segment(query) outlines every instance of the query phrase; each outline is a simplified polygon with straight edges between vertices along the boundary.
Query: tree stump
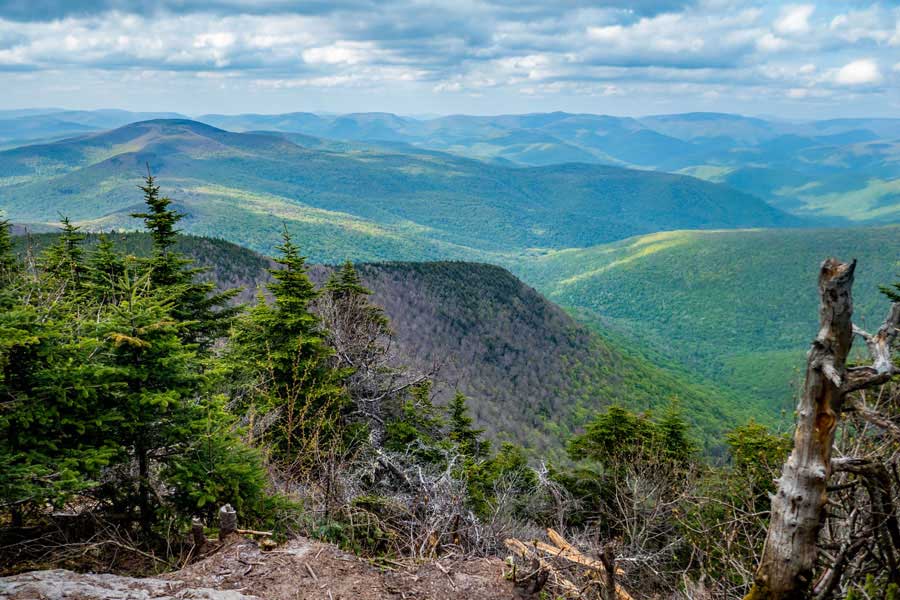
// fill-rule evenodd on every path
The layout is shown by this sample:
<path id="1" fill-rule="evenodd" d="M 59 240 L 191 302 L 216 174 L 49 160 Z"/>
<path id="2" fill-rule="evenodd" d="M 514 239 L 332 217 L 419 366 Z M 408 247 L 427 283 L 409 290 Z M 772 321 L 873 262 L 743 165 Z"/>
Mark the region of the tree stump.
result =
<path id="1" fill-rule="evenodd" d="M 237 528 L 237 516 L 236 512 L 230 504 L 226 504 L 219 509 L 219 534 L 220 540 L 224 540 L 229 535 L 236 532 Z"/>

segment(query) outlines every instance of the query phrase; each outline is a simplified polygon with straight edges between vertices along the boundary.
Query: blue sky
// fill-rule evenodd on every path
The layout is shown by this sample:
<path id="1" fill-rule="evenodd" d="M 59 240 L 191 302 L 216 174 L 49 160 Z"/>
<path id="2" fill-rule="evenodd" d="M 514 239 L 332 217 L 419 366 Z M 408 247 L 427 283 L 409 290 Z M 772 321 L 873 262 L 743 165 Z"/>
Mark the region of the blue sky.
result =
<path id="1" fill-rule="evenodd" d="M 900 115 L 900 1 L 761 2 L 725 0 L 553 0 L 384 0 L 314 0 L 306 3 L 283 0 L 0 0 L 0 108 L 45 107 L 169 110 L 186 113 L 390 111 L 405 114 L 493 114 L 560 110 L 629 115 L 695 111 L 718 111 L 795 118 Z"/>

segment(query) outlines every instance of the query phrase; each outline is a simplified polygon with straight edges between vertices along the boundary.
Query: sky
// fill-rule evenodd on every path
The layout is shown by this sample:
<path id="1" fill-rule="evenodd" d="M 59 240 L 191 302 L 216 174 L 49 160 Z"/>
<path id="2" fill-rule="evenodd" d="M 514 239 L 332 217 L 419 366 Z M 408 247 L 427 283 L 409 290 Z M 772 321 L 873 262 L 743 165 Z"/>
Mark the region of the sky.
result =
<path id="1" fill-rule="evenodd" d="M 766 2 L 723 0 L 309 0 L 0 0 L 0 107 L 117 108 L 142 111 L 177 111 L 185 114 L 384 111 L 410 115 L 449 114 L 488 114 L 561 111 L 632 115 L 698 111 L 718 111 L 795 119 L 861 116 L 900 116 L 900 0 L 872 1 Z"/>

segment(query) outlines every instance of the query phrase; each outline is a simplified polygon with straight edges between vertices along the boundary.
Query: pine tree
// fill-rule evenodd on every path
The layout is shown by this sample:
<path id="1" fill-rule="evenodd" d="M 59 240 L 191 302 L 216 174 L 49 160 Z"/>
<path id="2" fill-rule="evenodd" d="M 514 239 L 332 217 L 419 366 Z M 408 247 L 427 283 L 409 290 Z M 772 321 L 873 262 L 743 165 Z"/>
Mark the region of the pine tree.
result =
<path id="1" fill-rule="evenodd" d="M 185 325 L 170 315 L 173 303 L 168 296 L 169 288 L 153 288 L 149 273 L 135 277 L 127 273 L 119 282 L 121 301 L 108 307 L 108 312 L 100 326 L 100 337 L 104 342 L 102 358 L 109 377 L 117 384 L 109 390 L 109 397 L 121 418 L 113 436 L 119 446 L 129 450 L 137 466 L 137 474 L 130 492 L 139 510 L 141 526 L 145 534 L 149 533 L 155 518 L 156 507 L 151 492 L 152 466 L 154 462 L 164 462 L 175 454 L 173 448 L 184 444 L 196 415 L 194 400 L 204 382 L 195 353 L 182 342 L 179 329 Z"/>
<path id="2" fill-rule="evenodd" d="M 464 456 L 474 459 L 484 458 L 490 451 L 490 442 L 480 439 L 485 430 L 473 428 L 474 419 L 469 415 L 466 397 L 458 391 L 447 407 L 449 429 L 448 436 L 455 443 Z"/>
<path id="3" fill-rule="evenodd" d="M 150 281 L 155 288 L 168 289 L 173 298 L 172 315 L 184 325 L 179 336 L 187 343 L 196 344 L 201 352 L 207 351 L 214 341 L 226 334 L 240 307 L 228 306 L 239 290 L 235 289 L 216 293 L 214 283 L 197 281 L 204 269 L 191 267 L 193 261 L 184 257 L 175 247 L 178 236 L 177 223 L 185 216 L 171 208 L 172 199 L 160 195 L 160 189 L 152 175 L 148 173 L 143 186 L 138 186 L 144 193 L 146 212 L 132 213 L 132 217 L 143 219 L 153 241 L 152 255 L 143 262 L 150 273 Z"/>
<path id="4" fill-rule="evenodd" d="M 14 245 L 11 233 L 11 222 L 7 219 L 0 219 L 0 286 L 4 285 L 16 274 L 19 269 L 19 263 L 15 255 L 14 249 Z"/>
<path id="5" fill-rule="evenodd" d="M 293 460 L 311 438 L 323 439 L 336 435 L 342 422 L 346 399 L 341 380 L 346 372 L 332 367 L 332 351 L 325 341 L 319 320 L 310 308 L 318 294 L 306 271 L 305 259 L 285 229 L 276 262 L 282 267 L 270 270 L 273 280 L 267 287 L 274 301 L 269 305 L 262 296 L 254 307 L 235 323 L 226 359 L 230 367 L 235 406 L 250 415 L 259 412 L 276 416 L 276 425 L 269 430 L 266 441 L 272 444 L 278 458 Z"/>
<path id="6" fill-rule="evenodd" d="M 44 252 L 41 262 L 43 270 L 58 279 L 66 281 L 71 291 L 81 291 L 84 281 L 86 267 L 84 263 L 84 250 L 82 246 L 85 236 L 77 226 L 73 225 L 68 217 L 63 217 L 61 221 L 61 233 L 57 241 Z"/>

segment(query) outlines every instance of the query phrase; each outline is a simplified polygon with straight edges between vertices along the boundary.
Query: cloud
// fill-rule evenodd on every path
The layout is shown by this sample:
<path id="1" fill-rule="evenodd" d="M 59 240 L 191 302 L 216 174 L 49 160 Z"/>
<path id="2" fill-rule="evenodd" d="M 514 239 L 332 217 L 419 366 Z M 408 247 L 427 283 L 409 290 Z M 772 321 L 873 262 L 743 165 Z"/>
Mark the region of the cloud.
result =
<path id="1" fill-rule="evenodd" d="M 837 3 L 784 4 L 775 0 L 569 0 L 554 3 L 542 0 L 175 0 L 0 0 L 0 70 L 49 93 L 61 76 L 77 88 L 134 77 L 167 79 L 189 89 L 193 81 L 218 82 L 236 96 L 240 93 L 354 89 L 353 98 L 364 88 L 383 96 L 390 85 L 447 98 L 482 94 L 502 101 L 525 93 L 546 98 L 588 97 L 614 99 L 649 93 L 653 102 L 666 103 L 669 96 L 721 103 L 765 98 L 794 101 L 896 93 L 900 72 L 893 67 L 900 42 L 900 6 L 855 0 L 849 9 Z M 70 95 L 55 97 L 40 94 L 31 104 L 66 103 Z"/>
<path id="2" fill-rule="evenodd" d="M 807 33 L 810 29 L 810 25 L 809 20 L 815 10 L 815 6 L 811 4 L 804 4 L 802 5 L 793 5 L 783 8 L 779 17 L 774 24 L 775 31 L 783 35 L 795 35 Z"/>
<path id="3" fill-rule="evenodd" d="M 853 86 L 871 85 L 881 83 L 883 78 L 877 63 L 870 59 L 861 59 L 846 64 L 835 72 L 833 78 L 834 82 L 840 85 Z"/>

